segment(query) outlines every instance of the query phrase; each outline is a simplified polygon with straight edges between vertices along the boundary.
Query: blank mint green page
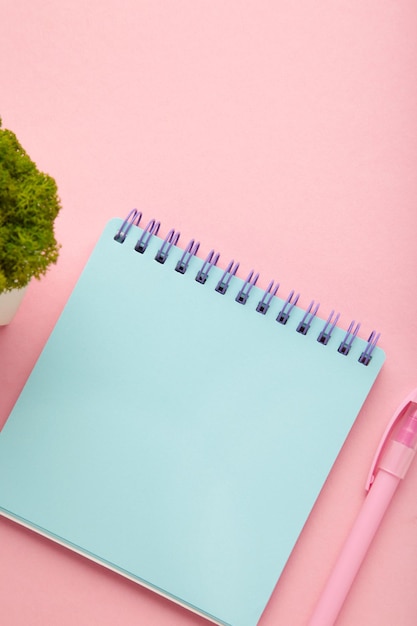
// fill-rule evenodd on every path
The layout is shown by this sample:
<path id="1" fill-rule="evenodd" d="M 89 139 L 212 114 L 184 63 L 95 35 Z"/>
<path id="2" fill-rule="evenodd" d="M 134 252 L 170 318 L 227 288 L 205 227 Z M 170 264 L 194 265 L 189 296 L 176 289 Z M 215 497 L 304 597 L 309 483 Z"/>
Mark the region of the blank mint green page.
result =
<path id="1" fill-rule="evenodd" d="M 143 256 L 133 250 L 142 230 L 134 225 L 122 245 L 112 239 L 122 220 L 111 220 L 100 239 L 0 436 L 0 511 L 96 559 L 225 625 L 254 626 L 258 621 L 328 473 L 383 362 L 384 354 L 377 348 L 368 368 L 357 361 L 366 343 L 357 339 L 348 357 L 336 352 L 345 331 L 336 329 L 327 347 L 315 341 L 324 321 L 315 319 L 306 337 L 295 331 L 303 313 L 295 308 L 286 327 L 274 321 L 283 302 L 275 298 L 266 316 L 255 311 L 263 292 L 254 287 L 245 306 L 234 301 L 243 281 L 234 277 L 225 296 L 213 290 L 223 271 L 214 267 L 205 286 L 193 280 L 203 261 L 194 256 L 185 275 L 173 270 L 183 251 L 173 248 L 164 266 L 153 260 L 162 240 L 154 237 Z"/>

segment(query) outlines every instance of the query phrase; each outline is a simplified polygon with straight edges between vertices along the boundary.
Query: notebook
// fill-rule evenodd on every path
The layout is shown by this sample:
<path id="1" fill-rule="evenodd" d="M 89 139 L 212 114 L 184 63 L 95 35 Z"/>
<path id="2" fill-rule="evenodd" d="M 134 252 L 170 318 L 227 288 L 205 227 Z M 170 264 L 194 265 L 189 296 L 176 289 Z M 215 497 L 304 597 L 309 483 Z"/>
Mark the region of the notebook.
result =
<path id="1" fill-rule="evenodd" d="M 338 326 L 338 315 L 319 318 L 317 302 L 300 309 L 296 292 L 281 295 L 275 280 L 263 285 L 254 270 L 240 275 L 237 262 L 223 263 L 215 249 L 200 258 L 198 241 L 181 246 L 175 229 L 160 238 L 158 221 L 141 224 L 141 214 L 134 209 L 126 219 L 112 219 L 105 227 L 0 436 L 0 513 L 224 626 L 256 626 L 337 455 L 384 361 L 375 331 L 367 340 L 360 338 L 359 325 L 354 322 L 346 330 Z"/>

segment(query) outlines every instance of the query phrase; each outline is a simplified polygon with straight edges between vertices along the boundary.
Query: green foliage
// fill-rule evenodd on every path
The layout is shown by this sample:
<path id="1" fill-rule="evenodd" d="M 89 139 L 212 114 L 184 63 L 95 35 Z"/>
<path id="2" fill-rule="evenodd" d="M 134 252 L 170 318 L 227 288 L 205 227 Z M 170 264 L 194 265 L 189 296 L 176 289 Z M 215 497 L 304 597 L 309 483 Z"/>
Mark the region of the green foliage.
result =
<path id="1" fill-rule="evenodd" d="M 14 133 L 1 127 L 0 118 L 0 292 L 27 285 L 32 277 L 39 278 L 46 273 L 48 266 L 57 261 L 59 248 L 54 235 L 54 221 L 61 207 L 56 184 L 53 178 L 39 171 L 34 163 L 19 143 Z"/>

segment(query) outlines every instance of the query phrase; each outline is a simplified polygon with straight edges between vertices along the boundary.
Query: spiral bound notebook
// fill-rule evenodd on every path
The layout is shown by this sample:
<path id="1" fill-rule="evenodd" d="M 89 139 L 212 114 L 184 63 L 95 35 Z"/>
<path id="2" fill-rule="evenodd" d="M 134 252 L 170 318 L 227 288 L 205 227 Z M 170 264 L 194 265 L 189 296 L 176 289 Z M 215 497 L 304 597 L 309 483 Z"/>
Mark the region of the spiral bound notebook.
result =
<path id="1" fill-rule="evenodd" d="M 125 221 L 116 218 L 108 223 L 0 435 L 0 513 L 225 626 L 256 626 L 336 457 L 384 361 L 374 331 L 367 342 L 360 338 L 355 322 L 347 329 L 338 328 L 336 314 L 320 320 L 314 302 L 305 310 L 298 307 L 295 292 L 281 298 L 275 281 L 263 289 L 257 287 L 258 276 L 252 270 L 245 281 L 237 276 L 237 262 L 220 268 L 219 255 L 212 250 L 205 260 L 197 256 L 199 244 L 193 241 L 181 249 L 176 231 L 170 231 L 164 240 L 158 236 L 159 223 L 152 220 L 144 229 L 138 226 L 141 215 L 134 209 Z"/>

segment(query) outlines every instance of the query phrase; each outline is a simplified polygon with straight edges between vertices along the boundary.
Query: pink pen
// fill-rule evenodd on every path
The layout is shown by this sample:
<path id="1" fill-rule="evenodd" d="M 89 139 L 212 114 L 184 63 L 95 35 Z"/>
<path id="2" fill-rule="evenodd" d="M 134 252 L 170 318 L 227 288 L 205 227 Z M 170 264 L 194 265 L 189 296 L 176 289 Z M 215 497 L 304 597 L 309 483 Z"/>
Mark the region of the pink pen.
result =
<path id="1" fill-rule="evenodd" d="M 399 407 L 388 425 L 376 452 L 366 485 L 367 496 L 337 560 L 312 616 L 307 626 L 333 626 L 342 607 L 344 601 L 388 506 L 400 482 L 404 478 L 417 449 L 417 388 L 406 399 Z"/>

